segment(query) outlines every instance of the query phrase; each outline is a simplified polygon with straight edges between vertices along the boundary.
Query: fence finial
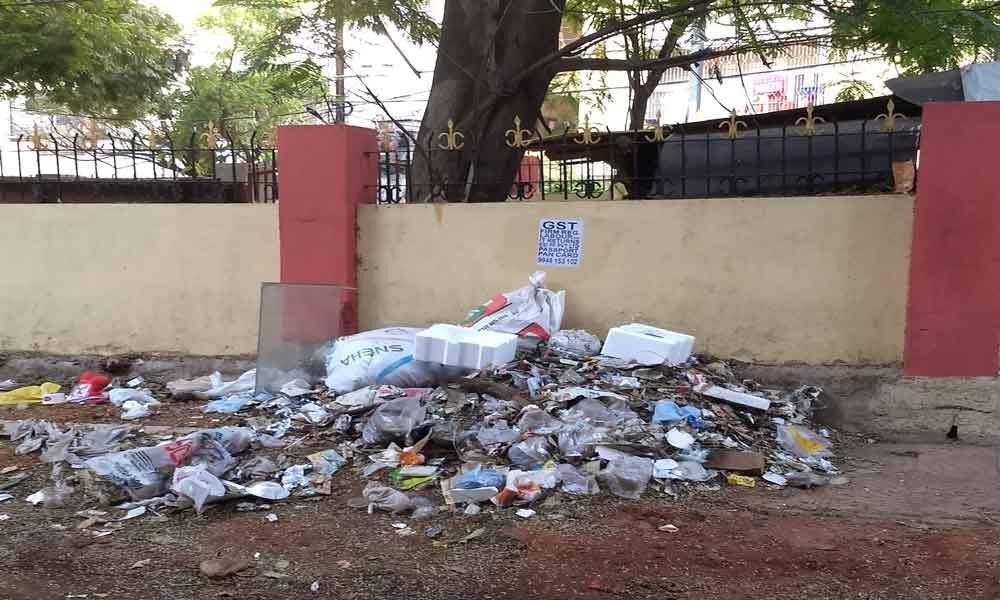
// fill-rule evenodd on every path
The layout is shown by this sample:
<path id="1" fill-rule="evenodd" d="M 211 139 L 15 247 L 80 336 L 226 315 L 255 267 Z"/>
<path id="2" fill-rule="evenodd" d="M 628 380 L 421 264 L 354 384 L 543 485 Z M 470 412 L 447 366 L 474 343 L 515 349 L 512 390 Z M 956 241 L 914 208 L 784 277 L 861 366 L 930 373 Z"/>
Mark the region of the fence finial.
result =
<path id="1" fill-rule="evenodd" d="M 731 140 L 738 139 L 739 135 L 738 133 L 741 126 L 744 129 L 748 127 L 747 123 L 741 120 L 737 120 L 737 114 L 735 110 L 732 110 L 729 120 L 719 123 L 718 128 L 721 129 L 726 128 L 726 130 L 721 134 Z"/>
<path id="2" fill-rule="evenodd" d="M 663 142 L 670 138 L 673 134 L 671 127 L 662 125 L 662 113 L 657 110 L 656 119 L 656 125 L 650 125 L 645 128 L 646 131 L 651 132 L 645 135 L 646 140 L 650 142 Z"/>
<path id="3" fill-rule="evenodd" d="M 803 125 L 802 134 L 809 137 L 816 135 L 816 124 L 821 123 L 825 123 L 825 119 L 814 116 L 814 105 L 812 101 L 810 101 L 806 109 L 806 117 L 801 117 L 794 122 L 796 126 Z"/>
<path id="4" fill-rule="evenodd" d="M 448 132 L 439 134 L 438 139 L 443 141 L 438 144 L 441 149 L 453 151 L 462 149 L 465 145 L 464 140 L 466 135 L 456 130 L 454 120 L 449 118 L 448 123 Z"/>
<path id="5" fill-rule="evenodd" d="M 881 130 L 884 133 L 890 133 L 896 131 L 896 119 L 899 118 L 906 119 L 907 117 L 903 114 L 894 112 L 895 108 L 894 102 L 891 97 L 888 101 L 886 106 L 887 112 L 879 115 L 875 117 L 874 121 L 885 120 Z"/>
<path id="6" fill-rule="evenodd" d="M 588 113 L 585 118 L 583 127 L 579 128 L 578 131 L 579 135 L 574 138 L 575 143 L 583 145 L 592 145 L 600 143 L 602 138 L 599 134 L 600 130 L 598 128 L 590 126 L 590 118 Z"/>
<path id="7" fill-rule="evenodd" d="M 529 146 L 535 139 L 531 131 L 521 127 L 522 123 L 520 116 L 516 115 L 514 119 L 514 128 L 506 131 L 505 138 L 505 142 L 508 147 L 519 149 Z"/>

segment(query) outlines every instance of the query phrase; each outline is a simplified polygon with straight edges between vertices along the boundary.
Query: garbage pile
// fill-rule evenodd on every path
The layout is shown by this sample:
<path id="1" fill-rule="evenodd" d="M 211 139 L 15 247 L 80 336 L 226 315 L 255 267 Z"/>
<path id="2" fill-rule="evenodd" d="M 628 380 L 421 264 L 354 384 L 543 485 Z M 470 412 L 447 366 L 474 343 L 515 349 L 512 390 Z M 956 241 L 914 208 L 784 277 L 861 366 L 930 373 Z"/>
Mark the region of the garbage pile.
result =
<path id="1" fill-rule="evenodd" d="M 69 462 L 129 496 L 125 507 L 156 506 L 203 509 L 210 503 L 240 498 L 240 510 L 254 510 L 254 502 L 330 493 L 333 476 L 362 478 L 366 483 L 362 497 L 351 501 L 359 508 L 425 516 L 442 504 L 471 515 L 488 506 L 529 506 L 553 491 L 583 496 L 607 493 L 633 500 L 652 490 L 676 497 L 689 486 L 710 490 L 722 485 L 821 487 L 840 475 L 833 462 L 829 433 L 809 423 L 823 391 L 807 385 L 791 391 L 769 390 L 737 377 L 726 362 L 692 356 L 693 337 L 641 324 L 612 328 L 604 342 L 584 330 L 560 330 L 565 294 L 544 289 L 544 274 L 534 275 L 528 288 L 498 296 L 469 315 L 464 330 L 443 324 L 430 329 L 388 328 L 344 338 L 324 349 L 328 376 L 321 382 L 292 377 L 277 393 L 256 392 L 254 370 L 226 383 L 219 375 L 172 382 L 166 387 L 175 399 L 204 401 L 204 412 L 244 416 L 242 426 L 202 430 L 157 445 L 119 450 L 124 429 L 109 426 L 63 431 L 50 424 L 28 421 L 10 425 L 4 433 L 18 443 L 17 454 L 40 450 L 44 460 Z M 296 444 L 306 432 L 321 432 L 329 447 L 297 461 L 273 456 L 273 452 Z M 139 388 L 112 389 L 107 394 L 127 411 L 148 411 L 158 401 Z"/>

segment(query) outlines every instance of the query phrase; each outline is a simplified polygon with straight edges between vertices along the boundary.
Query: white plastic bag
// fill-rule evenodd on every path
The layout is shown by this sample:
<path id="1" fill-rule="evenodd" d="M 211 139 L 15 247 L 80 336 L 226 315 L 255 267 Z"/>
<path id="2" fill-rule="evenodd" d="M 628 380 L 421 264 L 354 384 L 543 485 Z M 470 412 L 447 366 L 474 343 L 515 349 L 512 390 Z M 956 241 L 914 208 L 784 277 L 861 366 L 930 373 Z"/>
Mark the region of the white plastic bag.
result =
<path id="1" fill-rule="evenodd" d="M 211 398 L 217 398 L 242 392 L 250 391 L 254 390 L 256 383 L 256 369 L 251 369 L 241 375 L 238 379 L 228 382 L 224 382 L 220 373 L 216 372 L 209 376 L 213 387 L 201 393 L 206 397 Z"/>
<path id="2" fill-rule="evenodd" d="M 495 296 L 483 305 L 471 311 L 462 324 L 474 330 L 489 330 L 517 335 L 530 345 L 540 340 L 546 341 L 560 329 L 564 312 L 565 298 L 565 291 L 553 292 L 545 288 L 546 274 L 540 270 L 529 277 L 530 286 Z"/>
<path id="3" fill-rule="evenodd" d="M 438 375 L 433 364 L 414 361 L 415 335 L 421 329 L 396 327 L 369 331 L 338 339 L 326 356 L 327 386 L 339 394 L 346 394 L 368 386 L 382 383 L 405 388 L 430 386 L 435 383 Z"/>
<path id="4" fill-rule="evenodd" d="M 198 514 L 202 513 L 204 505 L 209 501 L 221 499 L 226 495 L 226 488 L 220 479 L 208 471 L 205 465 L 199 465 L 190 467 L 182 467 L 175 470 L 172 481 L 171 489 L 179 495 L 191 499 Z"/>

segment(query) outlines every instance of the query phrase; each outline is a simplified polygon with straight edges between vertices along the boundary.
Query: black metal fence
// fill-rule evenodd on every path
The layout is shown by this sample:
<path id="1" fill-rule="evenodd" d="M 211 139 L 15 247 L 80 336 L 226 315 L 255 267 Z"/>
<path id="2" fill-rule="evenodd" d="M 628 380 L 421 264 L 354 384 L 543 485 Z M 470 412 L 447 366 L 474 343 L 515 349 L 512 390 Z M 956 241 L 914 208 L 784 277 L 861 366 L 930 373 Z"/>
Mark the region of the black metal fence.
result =
<path id="1" fill-rule="evenodd" d="M 81 140 L 79 135 L 61 140 L 52 135 L 43 137 L 36 132 L 31 136 L 19 135 L 10 151 L 0 150 L 0 203 L 86 203 L 90 202 L 231 203 L 273 202 L 278 199 L 277 155 L 274 148 L 262 146 L 253 139 L 247 144 L 240 144 L 226 138 L 199 146 L 193 137 L 179 145 L 167 136 L 163 141 L 143 139 L 136 134 L 130 138 L 106 137 L 100 140 Z"/>
<path id="2" fill-rule="evenodd" d="M 704 198 L 731 196 L 872 193 L 894 190 L 894 164 L 916 162 L 920 128 L 919 107 L 891 98 L 880 99 L 757 115 L 753 117 L 732 115 L 728 119 L 673 126 L 651 126 L 639 132 L 615 132 L 593 128 L 588 123 L 555 136 L 520 130 L 518 122 L 501 143 L 524 154 L 511 182 L 484 181 L 424 182 L 412 178 L 415 153 L 410 146 L 384 147 L 379 156 L 379 177 L 375 189 L 379 204 L 450 199 L 474 192 L 476 186 L 502 190 L 508 201 L 545 200 L 652 199 Z M 448 148 L 443 145 L 419 150 L 428 159 L 460 160 L 473 155 L 472 148 Z M 476 164 L 479 172 L 491 170 L 482 161 Z M 902 103 L 906 113 L 899 112 Z"/>

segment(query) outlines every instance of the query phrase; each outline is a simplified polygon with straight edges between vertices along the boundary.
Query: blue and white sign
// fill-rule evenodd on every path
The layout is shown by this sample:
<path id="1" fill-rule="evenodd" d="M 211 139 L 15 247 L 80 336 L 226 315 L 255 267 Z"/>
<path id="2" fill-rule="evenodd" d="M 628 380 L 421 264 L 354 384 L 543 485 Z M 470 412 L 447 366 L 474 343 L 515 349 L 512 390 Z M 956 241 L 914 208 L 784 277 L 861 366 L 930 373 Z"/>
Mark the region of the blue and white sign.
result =
<path id="1" fill-rule="evenodd" d="M 582 220 L 565 219 L 542 219 L 539 224 L 538 237 L 537 266 L 566 267 L 577 267 L 581 263 L 584 232 L 584 225 Z"/>

